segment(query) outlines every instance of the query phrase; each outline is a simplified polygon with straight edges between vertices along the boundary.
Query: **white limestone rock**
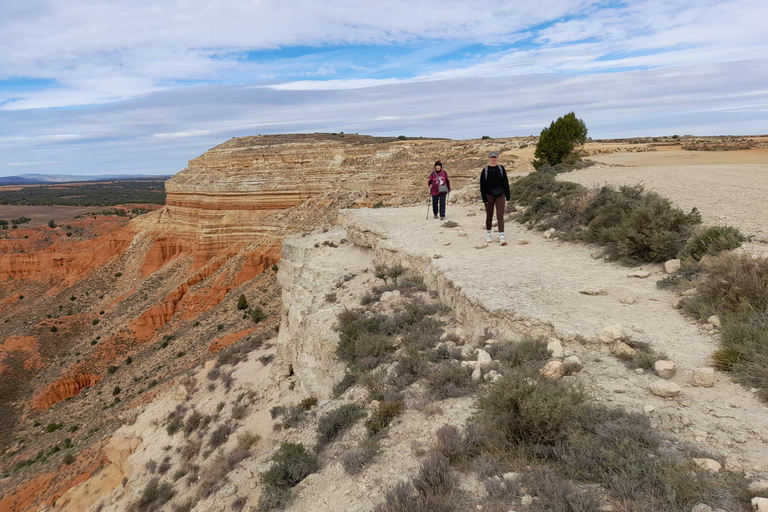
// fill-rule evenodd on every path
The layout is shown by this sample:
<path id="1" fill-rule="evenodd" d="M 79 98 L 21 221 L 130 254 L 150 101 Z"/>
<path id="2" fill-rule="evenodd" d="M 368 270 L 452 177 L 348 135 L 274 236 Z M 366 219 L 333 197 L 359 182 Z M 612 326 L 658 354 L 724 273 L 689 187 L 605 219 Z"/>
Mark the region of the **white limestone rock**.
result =
<path id="1" fill-rule="evenodd" d="M 644 279 L 648 277 L 652 274 L 648 271 L 642 270 L 636 270 L 638 271 L 634 271 L 627 274 L 627 277 Z"/>
<path id="2" fill-rule="evenodd" d="M 664 265 L 664 269 L 667 274 L 672 274 L 676 272 L 680 269 L 681 265 L 681 259 L 673 259 L 665 262 Z"/>
<path id="3" fill-rule="evenodd" d="M 628 338 L 627 334 L 625 330 L 622 325 L 618 324 L 614 324 L 606 327 L 601 330 L 598 336 L 599 341 L 606 344 L 612 343 L 618 340 L 624 340 Z"/>
<path id="4" fill-rule="evenodd" d="M 655 381 L 651 384 L 649 389 L 654 395 L 667 398 L 672 397 L 678 396 L 681 390 L 680 386 L 673 382 L 668 381 L 663 379 Z"/>
<path id="5" fill-rule="evenodd" d="M 671 379 L 675 375 L 676 371 L 676 366 L 674 362 L 663 360 L 659 360 L 654 363 L 654 373 L 659 377 L 665 379 Z"/>
<path id="6" fill-rule="evenodd" d="M 768 498 L 760 497 L 756 497 L 751 500 L 753 509 L 758 512 L 768 512 Z"/>
<path id="7" fill-rule="evenodd" d="M 553 358 L 560 359 L 564 357 L 564 351 L 561 343 L 558 339 L 551 338 L 547 345 L 547 350 Z"/>
<path id="8" fill-rule="evenodd" d="M 576 373 L 580 371 L 583 367 L 582 363 L 578 357 L 573 355 L 566 357 L 563 361 L 563 365 L 565 370 L 569 373 Z"/>
<path id="9" fill-rule="evenodd" d="M 691 385 L 699 387 L 713 387 L 715 382 L 714 369 L 704 367 L 706 368 L 697 368 L 693 370 L 691 375 L 690 382 Z"/>
<path id="10" fill-rule="evenodd" d="M 711 474 L 715 474 L 719 472 L 722 468 L 721 464 L 713 459 L 705 458 L 692 458 L 693 462 L 698 466 Z"/>
<path id="11" fill-rule="evenodd" d="M 707 319 L 708 323 L 717 328 L 722 328 L 722 324 L 719 316 L 717 315 L 712 315 Z"/>

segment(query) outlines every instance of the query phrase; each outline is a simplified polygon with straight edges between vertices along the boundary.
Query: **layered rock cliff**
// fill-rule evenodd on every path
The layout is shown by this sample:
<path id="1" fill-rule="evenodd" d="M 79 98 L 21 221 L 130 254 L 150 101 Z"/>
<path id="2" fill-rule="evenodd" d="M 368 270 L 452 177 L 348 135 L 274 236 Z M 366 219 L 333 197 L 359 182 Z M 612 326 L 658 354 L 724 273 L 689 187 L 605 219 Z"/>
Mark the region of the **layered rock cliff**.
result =
<path id="1" fill-rule="evenodd" d="M 0 239 L 0 454 L 4 452 L 0 493 L 8 510 L 28 510 L 56 499 L 72 483 L 71 468 L 61 462 L 65 450 L 83 454 L 118 426 L 121 415 L 152 399 L 155 393 L 223 348 L 276 328 L 282 300 L 276 278 L 284 236 L 334 224 L 339 209 L 423 200 L 427 193 L 426 180 L 436 159 L 442 160 L 456 189 L 475 179 L 489 149 L 500 150 L 510 173 L 530 165 L 513 153 L 530 149 L 530 140 L 516 139 L 464 141 L 388 139 L 346 134 L 316 134 L 248 137 L 231 140 L 190 161 L 189 166 L 166 183 L 167 205 L 133 219 L 93 216 L 71 221 L 71 230 L 40 228 L 17 229 Z M 240 294 L 246 294 L 251 309 L 260 308 L 266 317 L 257 324 L 234 307 Z"/>

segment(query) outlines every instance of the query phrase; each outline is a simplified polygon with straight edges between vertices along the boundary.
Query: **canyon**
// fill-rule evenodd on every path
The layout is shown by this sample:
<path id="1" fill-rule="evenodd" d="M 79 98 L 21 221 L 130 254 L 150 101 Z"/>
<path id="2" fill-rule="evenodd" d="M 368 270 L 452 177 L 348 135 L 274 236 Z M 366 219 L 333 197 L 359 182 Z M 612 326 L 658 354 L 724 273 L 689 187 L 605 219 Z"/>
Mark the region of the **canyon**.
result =
<path id="1" fill-rule="evenodd" d="M 560 291 L 570 261 L 596 267 L 615 299 L 630 294 L 658 301 L 651 285 L 619 282 L 626 269 L 589 258 L 588 250 L 567 248 L 517 226 L 509 231 L 531 243 L 513 247 L 527 252 L 526 259 L 563 263 L 557 272 L 549 265 L 526 270 L 535 280 L 508 284 L 517 294 L 490 304 L 470 284 L 477 272 L 492 276 L 494 258 L 475 248 L 480 214 L 473 186 L 489 150 L 498 150 L 512 178 L 530 172 L 535 138 L 456 141 L 385 139 L 352 134 L 313 134 L 245 137 L 229 140 L 190 161 L 188 167 L 166 182 L 166 206 L 131 219 L 93 215 L 71 222 L 72 235 L 42 226 L 20 228 L 0 239 L 0 439 L 2 469 L 0 510 L 125 510 L 147 481 L 144 464 L 162 456 L 163 446 L 176 445 L 161 426 L 171 410 L 193 397 L 210 414 L 232 395 L 206 385 L 218 354 L 260 340 L 250 357 L 231 368 L 235 389 L 256 397 L 245 425 L 261 437 L 258 455 L 232 477 L 233 485 L 255 505 L 257 478 L 279 440 L 309 439 L 306 431 L 273 432 L 268 409 L 312 396 L 327 400 L 344 371 L 331 349 L 338 340 L 333 325 L 341 308 L 355 305 L 370 283 L 373 263 L 400 264 L 416 270 L 441 303 L 454 309 L 453 318 L 464 339 L 477 340 L 488 330 L 511 339 L 533 334 L 559 337 L 569 349 L 606 360 L 600 347 L 582 347 L 577 339 L 594 339 L 598 330 L 612 321 L 633 322 L 606 314 L 608 298 L 542 299 L 541 290 Z M 765 440 L 758 434 L 766 420 L 764 406 L 734 384 L 722 384 L 714 395 L 703 389 L 690 390 L 692 414 L 681 415 L 673 405 L 652 399 L 659 423 L 671 432 L 694 420 L 708 432 L 707 448 L 719 449 L 727 440 L 733 447 L 729 463 L 756 478 L 768 478 L 768 469 L 759 463 Z M 469 236 L 437 226 L 423 226 L 423 205 L 429 171 L 437 158 L 443 161 L 456 193 L 448 209 Z M 598 395 L 609 402 L 647 404 L 643 388 L 612 383 L 624 381 L 618 362 L 590 366 L 585 373 L 600 381 Z M 733 396 L 748 407 L 752 434 L 739 434 L 737 424 L 707 423 L 695 404 Z M 339 507 L 346 491 L 361 493 L 352 479 L 335 485 L 339 468 L 321 474 L 303 489 L 294 511 L 322 496 Z M 697 338 L 701 354 L 682 367 L 702 366 L 712 343 L 675 312 L 676 334 Z M 604 144 L 606 162 L 614 166 L 617 157 L 665 151 L 648 141 L 640 153 L 637 144 Z M 456 398 L 443 408 L 457 413 L 446 420 L 461 425 L 472 405 Z M 658 311 L 637 322 L 640 338 L 664 338 L 652 325 Z M 582 169 L 584 183 L 610 179 L 613 167 Z M 241 294 L 265 315 L 258 323 L 235 306 Z M 423 430 L 403 437 L 427 441 L 440 422 L 429 423 Z M 595 280 L 584 273 L 573 277 L 573 287 Z M 218 510 L 215 495 L 197 510 Z M 397 470 L 414 469 L 418 458 L 408 458 Z M 396 466 L 380 465 L 376 479 Z M 360 500 L 359 510 L 370 509 L 371 498 Z M 726 427 L 733 435 L 723 439 L 716 432 Z M 326 303 L 335 290 L 340 297 L 337 304 Z M 76 453 L 73 461 L 63 462 L 63 452 Z M 600 143 L 590 149 L 599 162 Z M 403 443 L 387 456 L 407 449 Z M 399 428 L 413 429 L 405 419 Z"/>

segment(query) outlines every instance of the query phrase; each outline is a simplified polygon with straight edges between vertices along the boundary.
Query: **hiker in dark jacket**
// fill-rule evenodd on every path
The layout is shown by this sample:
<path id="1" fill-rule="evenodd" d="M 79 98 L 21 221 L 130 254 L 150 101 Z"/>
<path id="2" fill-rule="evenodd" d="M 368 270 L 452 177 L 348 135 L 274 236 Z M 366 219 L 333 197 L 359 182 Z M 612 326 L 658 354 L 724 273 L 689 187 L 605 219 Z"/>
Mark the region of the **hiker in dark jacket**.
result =
<path id="1" fill-rule="evenodd" d="M 446 172 L 442 169 L 442 164 L 439 160 L 434 163 L 434 169 L 428 180 L 428 184 L 431 188 L 432 206 L 434 219 L 438 219 L 438 211 L 440 220 L 445 220 L 446 197 L 450 191 L 450 182 Z"/>
<path id="2" fill-rule="evenodd" d="M 489 243 L 493 241 L 491 234 L 493 215 L 494 209 L 496 210 L 497 222 L 499 234 L 499 240 L 502 246 L 507 245 L 504 234 L 504 220 L 505 200 L 510 200 L 510 189 L 507 175 L 503 166 L 498 164 L 498 152 L 494 151 L 489 153 L 489 165 L 484 168 L 480 176 L 480 186 L 481 196 L 485 204 L 486 214 L 486 226 L 487 234 L 486 241 Z"/>

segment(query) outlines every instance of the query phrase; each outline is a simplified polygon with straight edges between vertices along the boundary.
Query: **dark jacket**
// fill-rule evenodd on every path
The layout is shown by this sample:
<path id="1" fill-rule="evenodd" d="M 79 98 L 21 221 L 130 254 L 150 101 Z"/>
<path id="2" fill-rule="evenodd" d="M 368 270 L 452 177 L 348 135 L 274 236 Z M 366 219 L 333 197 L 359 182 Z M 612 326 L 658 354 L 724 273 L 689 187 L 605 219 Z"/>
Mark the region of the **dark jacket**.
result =
<path id="1" fill-rule="evenodd" d="M 450 188 L 450 182 L 447 175 L 446 171 L 441 169 L 439 173 L 435 171 L 431 173 L 428 181 L 428 185 L 431 186 L 431 196 L 437 196 L 441 194 L 438 191 L 438 185 L 441 181 Z"/>
<path id="2" fill-rule="evenodd" d="M 495 189 L 499 189 L 503 191 L 503 194 L 508 202 L 510 199 L 510 191 L 507 173 L 502 165 L 498 165 L 493 167 L 487 166 L 481 171 L 480 180 L 480 191 L 483 202 L 487 202 L 487 195 L 501 195 L 499 194 L 491 194 L 490 192 Z"/>

